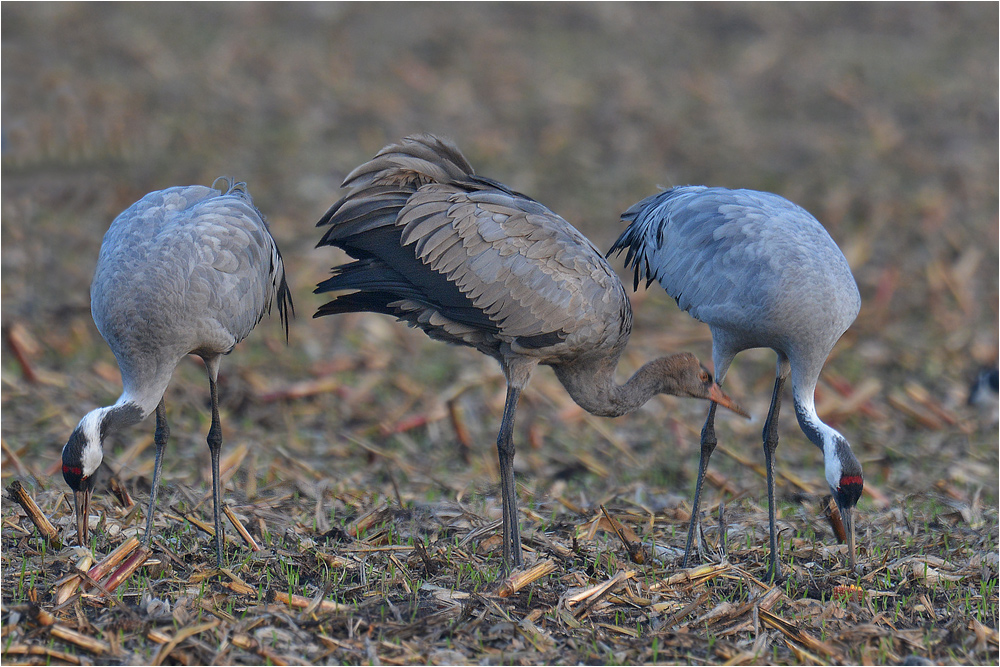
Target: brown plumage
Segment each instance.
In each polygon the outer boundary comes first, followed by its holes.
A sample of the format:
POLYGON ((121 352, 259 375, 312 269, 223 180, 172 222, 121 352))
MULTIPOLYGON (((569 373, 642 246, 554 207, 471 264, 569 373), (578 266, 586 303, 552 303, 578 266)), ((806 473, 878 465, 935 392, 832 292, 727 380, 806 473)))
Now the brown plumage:
POLYGON ((615 370, 629 337, 632 320, 630 304, 622 284, 598 250, 577 229, 539 203, 492 180, 477 175, 456 146, 435 136, 419 135, 382 149, 374 158, 349 174, 342 186, 350 190, 317 224, 329 227, 319 244, 343 248, 355 261, 334 268, 332 277, 318 285, 316 292, 349 291, 321 307, 314 316, 362 311, 390 314, 442 341, 474 347, 499 361, 508 385, 506 404, 497 443, 501 475, 504 567, 522 565, 514 483, 512 431, 517 400, 537 364, 550 365, 575 402, 595 415, 616 416, 631 412, 659 393, 710 399, 739 412, 693 355, 682 353, 645 363, 623 386, 614 381, 615 370))

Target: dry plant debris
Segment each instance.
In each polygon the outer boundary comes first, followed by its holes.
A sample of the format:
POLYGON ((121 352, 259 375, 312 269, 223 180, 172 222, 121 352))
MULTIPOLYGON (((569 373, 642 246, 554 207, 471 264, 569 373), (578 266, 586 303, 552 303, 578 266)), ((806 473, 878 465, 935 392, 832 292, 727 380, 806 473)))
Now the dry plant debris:
MULTIPOLYGON (((2 337, 0 445, 3 487, 21 490, 2 507, 0 645, 4 664, 847 664, 994 664, 998 663, 998 438, 996 405, 967 406, 967 388, 981 366, 996 366, 998 342, 998 197, 997 6, 988 3, 831 5, 538 4, 415 5, 106 5, 3 3, 2 337), (718 422, 719 451, 706 479, 700 564, 680 570, 705 405, 664 397, 617 421, 593 417, 574 405, 548 369, 538 369, 518 408, 516 474, 527 569, 500 576, 495 435, 505 399, 503 378, 492 361, 437 343, 384 317, 356 315, 311 321, 310 292, 338 259, 316 251, 314 221, 341 195, 337 187, 347 171, 389 142, 421 129, 452 137, 480 170, 542 201, 606 249, 619 232, 618 213, 664 184, 701 183, 775 191, 814 212, 844 249, 863 294, 862 313, 828 360, 816 394, 818 412, 847 435, 867 474, 858 516, 859 571, 847 572, 818 452, 801 434, 791 411, 782 416, 776 474, 783 583, 764 583, 768 529, 759 431, 773 376, 773 353, 743 353, 726 378, 726 390, 759 419, 718 422), (153 188, 212 180, 222 173, 246 180, 280 243, 300 311, 286 347, 277 326, 264 321, 220 378, 225 443, 226 569, 211 567, 211 500, 203 367, 196 361, 182 363, 166 396, 171 430, 149 551, 140 546, 153 464, 152 425, 141 424, 110 440, 90 517, 92 543, 80 549, 60 467, 59 449, 86 410, 115 401, 121 389, 118 369, 90 319, 88 288, 102 235, 115 214, 153 188)), ((709 361, 710 335, 657 289, 638 290, 623 373, 660 354, 688 350, 709 361)))

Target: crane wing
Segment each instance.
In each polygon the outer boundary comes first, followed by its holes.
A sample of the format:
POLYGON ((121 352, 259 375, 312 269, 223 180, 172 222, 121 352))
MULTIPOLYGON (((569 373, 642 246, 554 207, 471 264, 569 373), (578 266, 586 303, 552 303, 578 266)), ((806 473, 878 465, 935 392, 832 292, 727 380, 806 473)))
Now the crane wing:
POLYGON ((577 333, 608 335, 604 330, 617 327, 614 336, 621 336, 620 316, 610 325, 600 309, 628 310, 628 300, 615 274, 595 247, 571 225, 539 203, 492 180, 476 176, 457 148, 441 140, 424 135, 384 149, 371 161, 354 170, 344 183, 353 190, 329 210, 319 224, 330 226, 319 245, 338 245, 358 261, 334 268, 334 276, 320 284, 316 291, 356 290, 321 307, 316 316, 358 309, 397 315, 436 338, 477 346, 485 351, 505 343, 521 351, 553 347, 577 333))
MULTIPOLYGON (((809 285, 815 294, 828 294, 830 304, 844 299, 834 291, 844 275, 853 284, 849 268, 841 252, 818 221, 802 208, 777 195, 761 192, 685 185, 661 192, 632 205, 621 217, 630 224, 608 253, 626 251, 626 265, 634 266, 636 287, 640 279, 655 280, 692 316, 711 325, 737 327, 747 331, 778 315, 778 310, 795 306, 781 296, 796 292, 788 287, 809 285)), ((852 302, 843 304, 844 312, 854 309, 846 324, 856 316, 858 300, 855 288, 852 302)))
POLYGON ((152 350, 171 350, 163 354, 184 354, 203 347, 216 353, 226 351, 249 334, 277 295, 279 312, 287 330, 288 309, 292 307, 281 256, 263 219, 242 185, 231 185, 228 193, 201 186, 176 187, 150 193, 117 217, 106 233, 91 290, 93 315, 99 330, 112 347, 141 345, 152 350), (129 329, 136 316, 147 325, 143 340, 138 340, 129 329))
POLYGON ((293 308, 281 255, 263 217, 246 191, 234 186, 224 195, 204 200, 190 212, 190 231, 193 250, 201 254, 201 261, 196 263, 191 278, 191 290, 198 283, 198 292, 208 297, 207 312, 214 313, 219 324, 230 332, 238 342, 247 336, 270 308, 276 295, 279 314, 287 335, 289 311, 293 308))
POLYGON ((523 347, 547 347, 582 328, 600 329, 605 324, 604 309, 619 309, 628 301, 616 276, 594 246, 571 225, 541 204, 482 178, 476 185, 482 188, 464 192, 452 186, 431 184, 422 187, 400 212, 398 224, 402 225, 401 241, 424 265, 453 284, 507 336, 518 338, 523 347))

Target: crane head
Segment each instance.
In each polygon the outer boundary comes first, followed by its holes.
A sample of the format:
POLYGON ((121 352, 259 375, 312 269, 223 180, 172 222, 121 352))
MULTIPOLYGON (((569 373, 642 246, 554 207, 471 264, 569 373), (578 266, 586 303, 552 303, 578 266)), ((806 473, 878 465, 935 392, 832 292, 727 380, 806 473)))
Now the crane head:
POLYGON ((666 388, 661 389, 661 393, 666 393, 710 400, 746 418, 750 418, 749 414, 724 392, 714 380, 710 371, 693 355, 683 351, 665 358, 668 370, 665 374, 668 384, 666 388))
POLYGON ((849 562, 851 571, 855 569, 856 562, 854 510, 862 494, 864 481, 861 466, 851 449, 846 439, 838 433, 834 432, 835 456, 828 459, 827 474, 832 494, 836 502, 842 518, 848 542, 849 562))
POLYGON ((90 502, 93 490, 93 476, 103 460, 103 452, 99 417, 95 411, 85 416, 71 435, 62 452, 62 468, 64 479, 73 491, 79 542, 80 546, 86 546, 88 530, 90 502))

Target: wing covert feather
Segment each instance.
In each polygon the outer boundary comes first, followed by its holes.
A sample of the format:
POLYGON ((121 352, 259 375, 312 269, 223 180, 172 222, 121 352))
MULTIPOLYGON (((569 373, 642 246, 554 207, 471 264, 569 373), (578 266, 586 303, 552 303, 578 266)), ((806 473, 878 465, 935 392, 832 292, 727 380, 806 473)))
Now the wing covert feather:
POLYGON ((342 311, 355 307, 394 314, 431 335, 496 353, 502 345, 541 356, 572 344, 573 338, 617 346, 627 338, 631 324, 631 308, 619 280, 598 250, 571 225, 539 203, 490 179, 478 176, 455 146, 433 136, 419 135, 387 147, 344 179, 349 194, 334 205, 318 224, 330 226, 320 243, 342 247, 359 262, 367 262, 364 271, 340 267, 316 291, 372 290, 371 299, 344 295, 324 306, 319 314, 342 311), (376 272, 382 271, 392 285, 375 297, 376 272))
POLYGON ((677 301, 678 306, 709 325, 734 325, 749 331, 766 325, 767 320, 787 316, 790 310, 818 304, 836 311, 834 329, 842 325, 844 330, 854 318, 861 303, 855 286, 852 294, 838 288, 855 283, 841 251, 819 222, 804 209, 777 195, 763 192, 694 186, 682 186, 658 193, 635 204, 621 216, 630 224, 608 253, 627 249, 626 264, 635 266, 635 279, 656 280, 677 301), (802 302, 801 294, 809 294, 808 302, 802 302))

